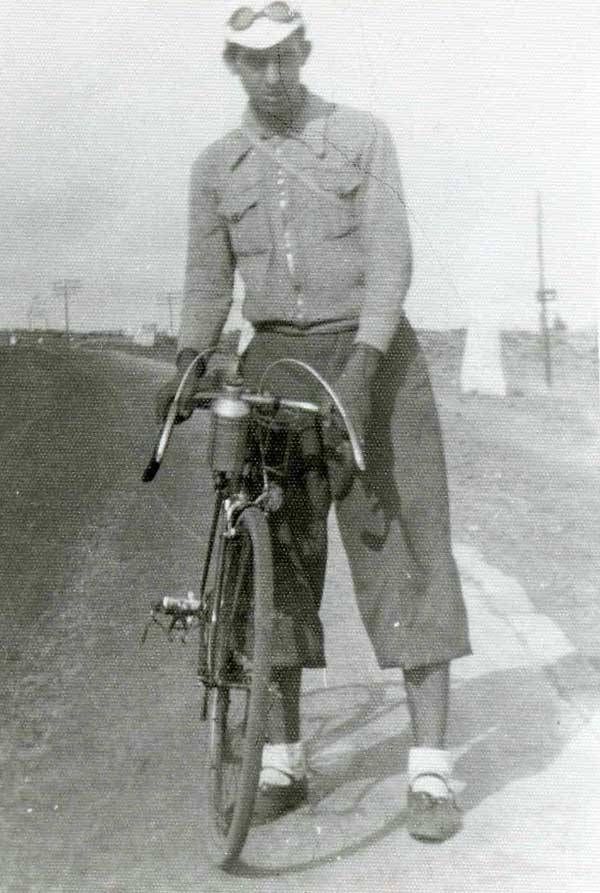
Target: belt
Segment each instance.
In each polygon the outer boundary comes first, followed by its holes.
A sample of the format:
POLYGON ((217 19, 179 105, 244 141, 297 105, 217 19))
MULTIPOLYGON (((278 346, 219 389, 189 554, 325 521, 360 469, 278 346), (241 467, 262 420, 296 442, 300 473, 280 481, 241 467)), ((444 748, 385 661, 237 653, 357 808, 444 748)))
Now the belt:
POLYGON ((342 321, 336 321, 318 322, 307 325, 299 326, 293 323, 277 321, 269 321, 253 322, 252 325, 256 332, 261 333, 277 334, 302 337, 310 335, 336 335, 345 332, 353 332, 358 330, 358 320, 344 320, 342 321))

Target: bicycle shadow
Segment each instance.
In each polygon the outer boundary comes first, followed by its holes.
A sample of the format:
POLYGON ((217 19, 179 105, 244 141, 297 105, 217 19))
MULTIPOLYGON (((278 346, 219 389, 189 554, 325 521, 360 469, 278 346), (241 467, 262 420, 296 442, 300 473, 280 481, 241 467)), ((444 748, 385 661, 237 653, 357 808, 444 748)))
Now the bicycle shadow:
MULTIPOLYGON (((290 875, 341 861, 366 850, 404 827, 406 816, 405 809, 406 767, 411 738, 402 682, 367 685, 350 685, 311 691, 304 696, 303 707, 312 774, 309 806, 277 822, 252 832, 245 858, 230 870, 233 875, 256 878, 290 875), (339 719, 340 704, 345 700, 355 703, 350 713, 339 719), (273 853, 283 856, 273 865, 273 853), (271 865, 259 864, 267 856, 271 865)), ((560 701, 549 677, 566 658, 548 666, 524 667, 494 672, 478 678, 458 682, 453 688, 452 719, 448 747, 460 749, 454 775, 466 786, 459 798, 468 826, 468 813, 489 797, 514 782, 543 771, 558 756, 569 739, 559 720, 560 701)))

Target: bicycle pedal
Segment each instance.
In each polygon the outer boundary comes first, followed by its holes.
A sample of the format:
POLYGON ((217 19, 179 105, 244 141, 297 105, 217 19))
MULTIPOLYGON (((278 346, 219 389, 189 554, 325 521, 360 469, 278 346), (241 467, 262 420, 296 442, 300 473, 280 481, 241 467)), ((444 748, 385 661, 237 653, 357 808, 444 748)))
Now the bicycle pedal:
POLYGON ((197 599, 191 590, 185 596, 181 597, 164 596, 157 607, 163 613, 190 618, 195 615, 197 616, 202 603, 197 599))

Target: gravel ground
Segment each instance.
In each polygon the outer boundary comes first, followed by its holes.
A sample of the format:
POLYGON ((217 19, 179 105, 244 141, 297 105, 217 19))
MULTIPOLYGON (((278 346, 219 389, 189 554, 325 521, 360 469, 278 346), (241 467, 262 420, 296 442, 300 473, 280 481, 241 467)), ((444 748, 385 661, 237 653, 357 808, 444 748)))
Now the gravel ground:
MULTIPOLYGON (((522 338, 508 345, 510 397, 459 396, 455 385, 461 340, 428 333, 425 337, 446 433, 455 532, 467 586, 476 604, 476 567, 492 568, 505 581, 516 580, 533 606, 563 634, 575 652, 554 661, 554 679, 540 669, 490 666, 457 676, 452 742, 469 783, 465 801, 482 820, 435 854, 405 837, 401 798, 408 738, 403 690, 398 676, 382 677, 370 661, 355 615, 342 599, 347 587, 344 565, 333 565, 328 596, 327 627, 334 660, 330 678, 311 676, 304 696, 306 729, 315 760, 309 812, 251 839, 245 874, 231 879, 206 865, 198 813, 203 799, 193 649, 170 644, 156 633, 142 650, 140 636, 149 603, 160 594, 193 588, 205 544, 196 519, 207 511, 198 501, 208 477, 192 458, 205 435, 202 417, 179 429, 166 466, 150 488, 138 482, 155 431, 147 406, 162 365, 150 359, 26 349, 0 351, 0 404, 3 448, 0 577, 5 612, 0 644, 4 667, 0 696, 0 753, 3 799, 0 809, 1 891, 107 891, 334 890, 592 890, 572 866, 562 879, 542 842, 532 841, 528 860, 520 853, 513 804, 497 798, 519 785, 523 819, 540 792, 535 783, 580 740, 598 703, 598 688, 588 675, 600 667, 598 590, 599 570, 597 519, 600 513, 596 367, 584 349, 561 343, 553 395, 539 385, 538 362, 531 343, 522 338), (570 683, 568 698, 556 694, 561 677, 570 683), (500 818, 505 840, 491 833, 500 818)), ((557 809, 539 796, 539 809, 557 809)))

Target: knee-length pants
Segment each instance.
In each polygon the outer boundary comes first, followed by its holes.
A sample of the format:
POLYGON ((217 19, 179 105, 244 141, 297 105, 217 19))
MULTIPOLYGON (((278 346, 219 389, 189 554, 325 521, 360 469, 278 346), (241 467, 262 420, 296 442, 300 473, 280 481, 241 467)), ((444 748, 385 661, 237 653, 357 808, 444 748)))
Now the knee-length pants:
MULTIPOLYGON (((371 413, 365 436, 366 473, 357 475, 349 492, 335 505, 342 541, 348 557, 357 604, 380 667, 409 669, 444 662, 470 653, 466 615, 457 568, 452 555, 446 471, 441 433, 426 362, 414 331, 405 319, 400 325, 371 385, 371 413)), ((288 483, 283 507, 269 518, 274 557, 276 622, 273 661, 274 665, 324 667, 323 629, 319 617, 327 558, 327 519, 332 499, 326 473, 294 476, 288 483)), ((356 330, 324 334, 298 333, 265 327, 257 331, 241 362, 246 384, 256 387, 270 364, 284 356, 302 360, 317 369, 330 383, 334 383, 352 349, 356 330)), ((273 394, 320 401, 325 397, 317 384, 299 369, 280 366, 266 377, 265 385, 273 394)), ((337 597, 351 597, 350 591, 337 597)))

